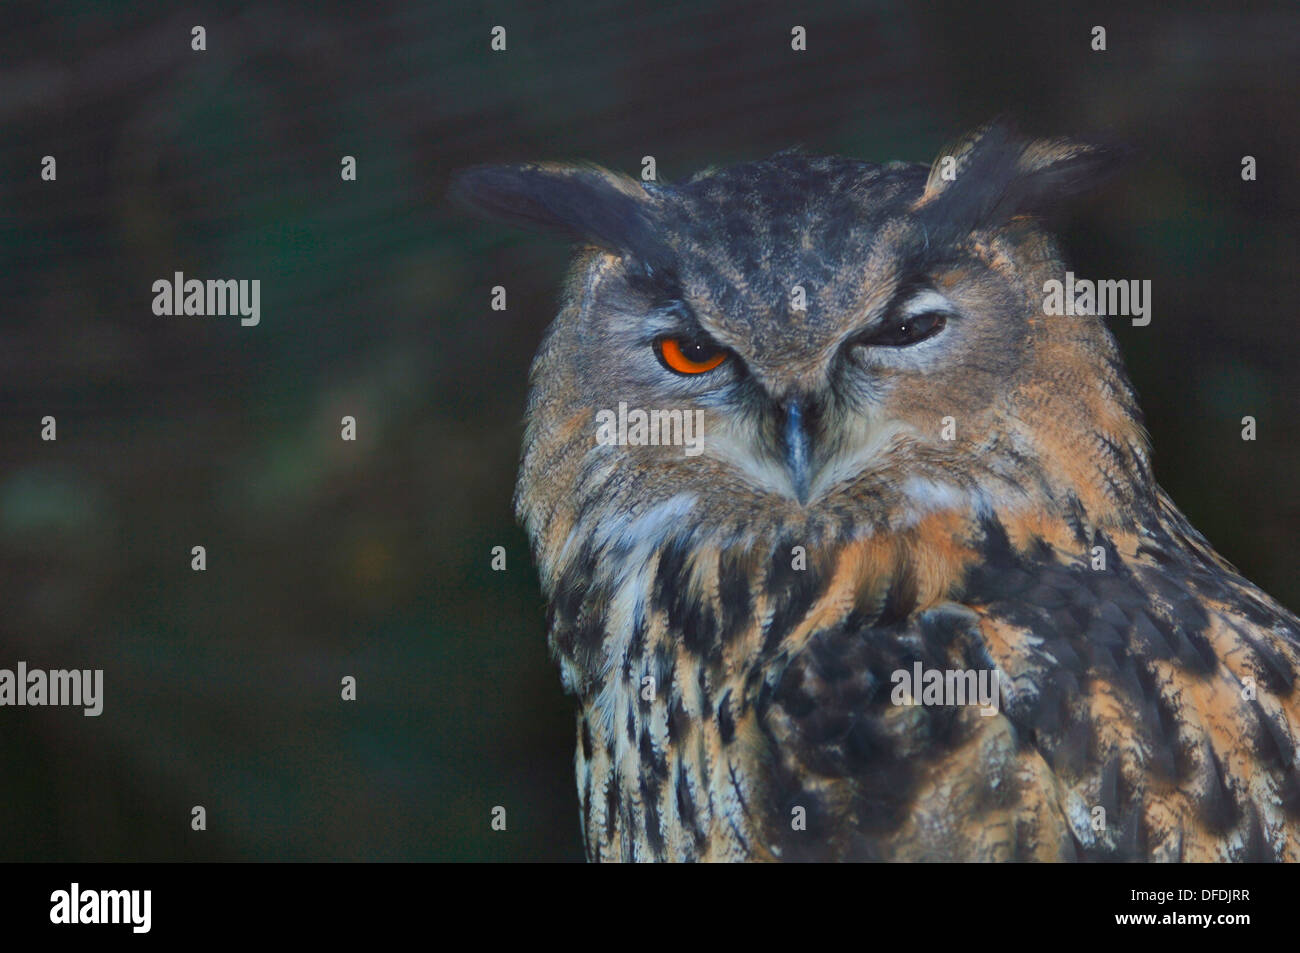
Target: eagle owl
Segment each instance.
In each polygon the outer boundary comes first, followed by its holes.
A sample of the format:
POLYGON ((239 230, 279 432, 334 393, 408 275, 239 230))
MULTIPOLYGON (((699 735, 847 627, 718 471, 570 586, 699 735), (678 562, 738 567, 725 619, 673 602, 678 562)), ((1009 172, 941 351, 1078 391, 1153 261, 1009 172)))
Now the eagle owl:
POLYGON ((1300 621, 1221 559, 1156 483, 1136 397, 1102 318, 1045 314, 1044 289, 1066 269, 1038 217, 1055 202, 1086 187, 1111 164, 1109 150, 1058 140, 1028 140, 994 124, 967 138, 931 167, 789 153, 668 184, 644 183, 594 166, 542 164, 472 168, 455 190, 481 213, 564 234, 581 247, 562 304, 534 360, 516 499, 548 601, 549 644, 578 703, 576 767, 585 850, 591 860, 1300 860, 1300 621))

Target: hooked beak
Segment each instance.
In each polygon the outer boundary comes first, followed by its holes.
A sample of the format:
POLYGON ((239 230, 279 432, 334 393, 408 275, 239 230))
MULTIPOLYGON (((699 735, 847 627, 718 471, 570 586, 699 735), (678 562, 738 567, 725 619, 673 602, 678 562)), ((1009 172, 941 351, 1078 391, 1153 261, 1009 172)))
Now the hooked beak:
POLYGON ((795 493, 800 504, 807 504, 811 472, 811 441, 808 429, 809 425, 807 401, 797 398, 788 400, 783 406, 784 422, 782 436, 784 459, 795 493))

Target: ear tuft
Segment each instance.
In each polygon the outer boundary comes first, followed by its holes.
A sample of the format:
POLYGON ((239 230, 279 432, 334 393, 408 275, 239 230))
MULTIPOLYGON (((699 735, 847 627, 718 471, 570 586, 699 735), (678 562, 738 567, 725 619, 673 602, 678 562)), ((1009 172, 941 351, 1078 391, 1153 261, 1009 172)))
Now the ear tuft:
POLYGON ((1090 144, 1061 139, 1024 140, 1005 123, 995 120, 958 142, 934 162, 921 197, 914 207, 929 230, 957 239, 977 229, 996 227, 1017 216, 1043 214, 1069 198, 1092 189, 1109 177, 1127 156, 1127 150, 1112 145, 1090 144))
POLYGON ((592 243, 612 251, 632 254, 656 268, 663 268, 670 259, 669 249, 662 238, 656 220, 654 199, 634 179, 597 166, 550 164, 480 166, 461 172, 453 181, 451 195, 458 202, 486 216, 515 226, 558 233, 572 240, 592 243))

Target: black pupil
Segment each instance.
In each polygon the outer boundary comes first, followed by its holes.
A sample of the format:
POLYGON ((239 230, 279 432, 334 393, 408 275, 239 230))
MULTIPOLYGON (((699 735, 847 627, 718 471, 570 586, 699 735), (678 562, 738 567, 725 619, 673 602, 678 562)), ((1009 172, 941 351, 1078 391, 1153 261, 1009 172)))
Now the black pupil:
POLYGON ((947 320, 942 312, 933 311, 918 314, 886 327, 865 340, 864 344, 882 346, 904 346, 924 340, 941 330, 947 320))
POLYGON ((698 341, 684 341, 679 344, 682 355, 688 360, 694 363, 703 363, 709 361, 717 352, 717 348, 704 342, 698 341))
POLYGON ((909 339, 923 334, 933 326, 937 319, 933 314, 923 314, 907 320, 902 323, 899 328, 900 336, 909 339))

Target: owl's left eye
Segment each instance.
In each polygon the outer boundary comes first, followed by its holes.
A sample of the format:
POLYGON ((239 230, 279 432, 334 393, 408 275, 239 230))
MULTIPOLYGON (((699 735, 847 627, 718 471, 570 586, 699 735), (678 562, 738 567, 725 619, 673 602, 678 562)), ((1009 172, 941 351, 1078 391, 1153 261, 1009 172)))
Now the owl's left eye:
POLYGON ((902 347, 918 343, 931 337, 943 330, 947 320, 947 316, 944 311, 932 310, 896 318, 874 331, 857 339, 856 343, 869 346, 902 347))
POLYGON ((723 363, 727 355, 726 350, 710 341, 680 337, 666 336, 656 340, 654 344, 655 353, 663 366, 675 373, 686 375, 698 375, 714 369, 723 363))

